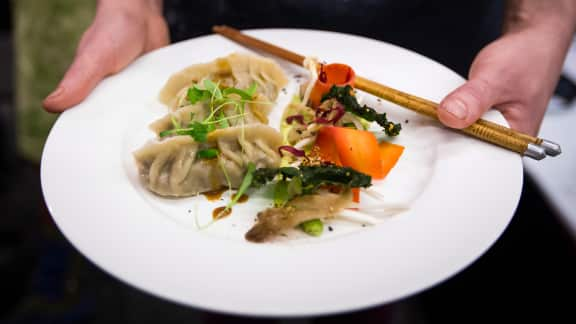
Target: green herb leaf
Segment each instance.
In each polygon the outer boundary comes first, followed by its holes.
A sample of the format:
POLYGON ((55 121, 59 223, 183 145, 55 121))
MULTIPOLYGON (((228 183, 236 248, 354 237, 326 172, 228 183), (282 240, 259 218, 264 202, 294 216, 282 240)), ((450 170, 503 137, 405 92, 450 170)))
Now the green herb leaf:
POLYGON ((249 88, 245 90, 251 97, 253 97, 257 89, 257 85, 256 82, 253 82, 249 88))
POLYGON ((226 116, 223 111, 220 111, 219 115, 217 121, 218 119, 218 124, 220 128, 226 128, 230 127, 230 125, 228 121, 228 117, 227 119, 226 116))
POLYGON ((212 159, 218 157, 219 151, 217 148, 209 148, 207 149, 199 150, 197 153, 197 158, 202 159, 212 159))
POLYGON ((162 131, 159 133, 159 137, 161 138, 172 135, 173 133, 174 135, 174 130, 164 130, 166 131, 162 131))
POLYGON ((187 97, 188 101, 192 104, 195 104, 200 101, 205 101, 210 99, 211 95, 210 91, 202 89, 200 89, 196 86, 192 86, 194 87, 189 88, 187 93, 187 97))
POLYGON ((313 219, 308 221, 307 221, 300 224, 299 227, 306 233, 312 236, 320 236, 323 232, 324 226, 323 222, 319 219, 313 219))
POLYGON ((191 136, 198 142, 206 142, 207 138, 207 134, 215 129, 214 125, 205 124, 198 122, 194 122, 192 125, 190 135, 191 136))
POLYGON ((172 135, 188 135, 194 138, 198 142, 205 142, 207 139, 207 134, 215 129, 215 126, 210 124, 206 124, 195 121, 190 124, 188 128, 184 128, 168 130, 160 132, 159 137, 164 137, 172 135))
MULTIPOLYGON (((231 126, 228 120, 232 118, 227 116, 221 109, 223 107, 227 105, 232 105, 241 111, 236 117, 241 119, 244 115, 243 110, 245 102, 252 100, 253 97, 256 91, 256 83, 253 83, 248 89, 244 90, 232 87, 220 89, 219 84, 207 79, 203 81, 204 90, 195 85, 188 89, 187 97, 189 102, 193 104, 204 101, 208 103, 212 112, 203 122, 205 124, 217 124, 219 128, 226 128, 231 126), (230 97, 231 93, 240 96, 240 100, 236 97, 230 97)), ((187 128, 195 128, 191 124, 187 128)))
POLYGON ((180 123, 174 116, 170 116, 170 117, 172 124, 172 125, 174 129, 178 129, 181 128, 181 124, 180 123))
POLYGON ((235 99, 227 97, 231 94, 235 94, 240 96, 242 100, 252 100, 255 94, 257 87, 256 83, 252 83, 250 87, 245 90, 237 88, 231 87, 221 90, 218 84, 208 79, 203 81, 204 90, 195 85, 188 89, 187 96, 189 102, 194 104, 200 101, 204 101, 213 100, 219 104, 222 104, 222 101, 228 100, 235 103, 235 99))
POLYGON ((204 80, 204 85, 207 91, 208 90, 210 93, 212 98, 217 101, 223 99, 223 96, 221 91, 219 88, 218 84, 217 84, 212 81, 208 79, 204 80))
POLYGON ((222 90, 224 97, 226 97, 231 94, 236 94, 240 96, 242 100, 251 100, 253 97, 255 93, 256 89, 256 83, 252 83, 252 84, 248 89, 244 90, 232 87, 222 90))
POLYGON ((229 209, 237 203, 240 198, 246 191, 251 185, 256 167, 254 163, 253 162, 249 162, 247 166, 247 171, 240 186, 238 190, 231 201, 230 201, 226 207, 226 209, 229 209))

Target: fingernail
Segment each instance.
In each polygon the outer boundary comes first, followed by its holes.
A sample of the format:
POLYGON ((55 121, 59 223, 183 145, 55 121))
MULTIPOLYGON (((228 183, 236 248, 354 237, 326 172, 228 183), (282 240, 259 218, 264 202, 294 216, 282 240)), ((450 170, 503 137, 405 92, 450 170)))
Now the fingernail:
POLYGON ((465 106, 463 102, 457 99, 455 99, 448 102, 444 105, 444 109, 458 119, 462 120, 466 119, 466 118, 468 114, 468 110, 466 106, 465 106))
POLYGON ((55 98, 59 96, 64 92, 64 88, 60 86, 49 95, 45 98, 48 100, 55 98))

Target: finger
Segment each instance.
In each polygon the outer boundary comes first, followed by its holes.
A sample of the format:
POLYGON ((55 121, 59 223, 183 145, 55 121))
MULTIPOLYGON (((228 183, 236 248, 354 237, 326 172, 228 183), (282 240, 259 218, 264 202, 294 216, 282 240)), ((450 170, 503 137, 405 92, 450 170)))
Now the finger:
POLYGON ((499 99, 499 88, 482 78, 473 78, 452 92, 441 102, 437 112, 439 118, 442 123, 449 127, 456 128, 464 128, 469 126, 481 117, 485 112, 498 103, 499 99))
POLYGON ((111 47, 105 45, 103 41, 103 37, 92 37, 88 34, 83 38, 73 62, 67 71, 56 89, 43 101, 43 105, 46 110, 50 112, 61 112, 81 102, 103 78, 106 75, 111 72, 113 60, 111 47))
POLYGON ((92 90, 105 75, 107 70, 105 62, 99 69, 97 64, 92 61, 97 59, 86 55, 80 55, 75 60, 54 92, 53 92, 43 101, 43 105, 46 110, 50 112, 61 112, 79 103, 88 96, 92 90))
POLYGON ((95 26, 86 32, 81 41, 75 58, 71 65, 56 89, 44 100, 43 105, 46 110, 52 112, 61 112, 79 103, 86 98, 89 94, 103 78, 120 70, 132 61, 142 50, 133 43, 124 43, 110 38, 114 36, 111 30, 95 26), (125 45, 118 47, 114 45, 119 43, 125 45))

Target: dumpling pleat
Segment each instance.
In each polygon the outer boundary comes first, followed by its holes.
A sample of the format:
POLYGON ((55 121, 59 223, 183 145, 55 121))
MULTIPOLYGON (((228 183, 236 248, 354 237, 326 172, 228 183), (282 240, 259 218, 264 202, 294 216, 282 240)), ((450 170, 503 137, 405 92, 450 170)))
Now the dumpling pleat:
POLYGON ((268 167, 278 167, 280 163, 280 157, 277 151, 282 141, 280 133, 271 127, 261 124, 252 124, 242 127, 233 127, 215 130, 208 135, 207 142, 201 145, 188 136, 176 136, 164 139, 159 142, 150 143, 133 153, 139 169, 141 182, 151 191, 162 196, 183 197, 230 186, 236 189, 240 184, 245 174, 248 163, 253 162, 257 168, 268 167), (196 158, 199 147, 215 147, 219 152, 218 158, 205 160, 196 158))

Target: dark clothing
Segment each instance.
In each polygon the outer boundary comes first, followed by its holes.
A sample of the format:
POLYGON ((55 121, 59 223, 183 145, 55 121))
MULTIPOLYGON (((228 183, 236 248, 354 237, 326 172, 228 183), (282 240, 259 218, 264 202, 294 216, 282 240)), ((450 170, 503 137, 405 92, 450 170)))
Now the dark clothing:
POLYGON ((273 1, 203 0, 165 0, 165 12, 170 28, 173 41, 179 41, 210 33, 212 24, 226 24, 239 29, 252 28, 302 28, 328 30, 365 36, 408 48, 442 63, 465 77, 471 62, 480 49, 499 35, 504 6, 503 1, 491 0, 478 1, 440 0, 435 1, 417 0, 394 1, 390 0, 281 0, 273 1))

